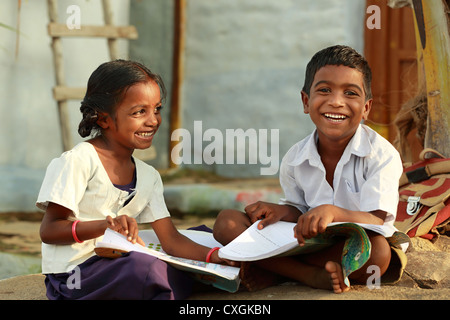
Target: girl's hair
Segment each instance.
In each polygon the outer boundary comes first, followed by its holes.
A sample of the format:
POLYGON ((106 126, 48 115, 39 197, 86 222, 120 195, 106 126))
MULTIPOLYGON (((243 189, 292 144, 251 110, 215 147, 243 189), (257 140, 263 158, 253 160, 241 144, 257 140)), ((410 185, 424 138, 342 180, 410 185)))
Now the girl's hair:
POLYGON ((92 134, 95 136, 101 133, 101 127, 97 124, 99 113, 106 113, 114 118, 116 108, 122 100, 128 88, 138 83, 150 81, 154 81, 159 86, 161 93, 161 102, 163 102, 166 96, 166 90, 163 82, 160 76, 151 72, 148 68, 138 62, 126 60, 115 60, 102 64, 93 72, 88 81, 86 94, 81 104, 80 110, 82 114, 82 119, 79 125, 78 132, 81 137, 86 137, 92 134))
POLYGON ((315 54, 307 65, 304 85, 302 90, 309 96, 311 87, 316 73, 319 69, 327 65, 333 65, 338 66, 342 65, 347 67, 354 68, 362 73, 366 101, 372 98, 371 86, 372 76, 371 70, 365 58, 352 48, 347 46, 340 45, 336 45, 321 50, 315 54))

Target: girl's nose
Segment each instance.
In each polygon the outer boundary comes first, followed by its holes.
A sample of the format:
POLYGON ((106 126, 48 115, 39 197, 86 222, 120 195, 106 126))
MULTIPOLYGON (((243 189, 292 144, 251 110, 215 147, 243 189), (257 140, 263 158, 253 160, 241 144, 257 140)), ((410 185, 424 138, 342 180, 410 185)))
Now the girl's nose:
POLYGON ((158 119, 158 115, 154 113, 150 112, 149 111, 149 115, 146 120, 146 125, 149 126, 157 126, 159 121, 158 119))

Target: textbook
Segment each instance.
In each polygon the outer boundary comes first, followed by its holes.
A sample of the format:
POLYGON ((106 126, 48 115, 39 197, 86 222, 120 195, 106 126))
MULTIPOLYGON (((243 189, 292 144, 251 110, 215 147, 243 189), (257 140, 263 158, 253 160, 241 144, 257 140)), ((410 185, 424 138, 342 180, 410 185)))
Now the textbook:
POLYGON ((321 250, 336 243, 337 239, 345 239, 343 251, 341 259, 341 264, 345 285, 350 286, 348 276, 353 272, 359 269, 367 262, 370 257, 371 251, 371 243, 364 229, 374 231, 388 237, 392 236, 396 229, 388 226, 363 224, 342 222, 329 224, 325 232, 311 239, 305 239, 305 244, 300 247, 294 235, 293 227, 297 224, 283 221, 280 221, 267 226, 261 230, 257 229, 258 220, 245 231, 227 245, 219 249, 219 257, 236 261, 254 261, 273 257, 277 257, 309 253, 321 250))
POLYGON ((381 234, 386 237, 390 237, 396 230, 390 226, 339 222, 329 224, 325 233, 321 234, 314 238, 309 239, 305 239, 305 246, 299 246, 293 230, 296 223, 281 221, 275 223, 267 226, 260 231, 257 227, 260 221, 257 221, 244 232, 228 244, 219 250, 219 257, 235 261, 254 261, 276 256, 284 256, 308 253, 321 250, 335 243, 335 236, 349 236, 352 229, 356 232, 362 232, 361 228, 374 231, 381 234), (353 226, 359 226, 359 228, 353 226))
MULTIPOLYGON (((199 281, 229 292, 236 292, 239 288, 240 281, 239 274, 240 269, 235 267, 176 257, 169 255, 163 251, 159 240, 153 230, 143 230, 139 231, 139 235, 146 245, 145 247, 139 244, 134 244, 127 240, 125 236, 108 228, 105 232, 102 241, 98 242, 95 249, 96 254, 100 256, 114 258, 119 257, 125 252, 135 251, 150 255, 168 263, 174 267, 181 270, 190 272, 193 277, 199 281)), ((178 230, 193 241, 208 247, 223 247, 213 237, 211 233, 207 232, 191 230, 178 230)))
POLYGON ((317 237, 309 239, 305 239, 305 245, 302 247, 299 246, 297 240, 294 236, 293 227, 297 224, 283 221, 280 221, 269 225, 260 230, 257 227, 260 221, 257 221, 232 241, 225 246, 219 249, 219 257, 235 261, 255 261, 277 256, 284 256, 317 251, 325 248, 335 243, 323 237, 317 237))

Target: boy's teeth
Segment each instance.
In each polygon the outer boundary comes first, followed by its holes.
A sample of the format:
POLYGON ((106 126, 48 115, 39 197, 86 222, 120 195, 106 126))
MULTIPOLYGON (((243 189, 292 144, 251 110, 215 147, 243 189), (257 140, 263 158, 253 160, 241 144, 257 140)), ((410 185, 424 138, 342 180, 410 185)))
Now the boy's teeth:
POLYGON ((345 115, 331 114, 327 113, 326 112, 325 117, 333 119, 339 119, 337 120, 344 119, 347 117, 345 115))

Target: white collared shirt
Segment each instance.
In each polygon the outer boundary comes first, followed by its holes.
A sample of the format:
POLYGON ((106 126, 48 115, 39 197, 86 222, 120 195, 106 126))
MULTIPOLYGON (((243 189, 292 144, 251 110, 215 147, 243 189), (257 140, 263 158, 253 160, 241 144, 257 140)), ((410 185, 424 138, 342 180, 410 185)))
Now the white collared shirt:
POLYGON ((332 188, 326 180, 326 172, 317 149, 317 135, 316 131, 301 141, 295 144, 286 154, 282 160, 280 167, 280 183, 284 193, 284 198, 280 199, 280 204, 286 204, 294 206, 304 213, 311 209, 324 204, 330 204, 350 210, 370 212, 376 210, 381 210, 387 212, 385 224, 393 225, 397 213, 399 180, 403 169, 400 155, 390 143, 367 126, 361 124, 348 144, 335 169, 332 188))
MULTIPOLYGON (((163 186, 159 173, 152 167, 138 159, 134 158, 136 169, 136 189, 131 195, 115 187, 110 180, 93 145, 87 142, 82 142, 70 150, 64 153, 58 158, 52 160, 47 169, 36 204, 38 208, 45 211, 49 202, 56 203, 73 211, 74 220, 86 221, 103 220, 109 215, 114 218, 120 215, 127 215, 136 219, 138 223, 152 222, 156 220, 170 216, 163 198, 163 186), (134 196, 127 205, 123 206, 125 202, 132 194, 134 196)), ((69 245, 62 245, 42 244, 42 273, 57 273, 70 271, 76 266, 94 255, 95 244, 103 237, 69 245)))

